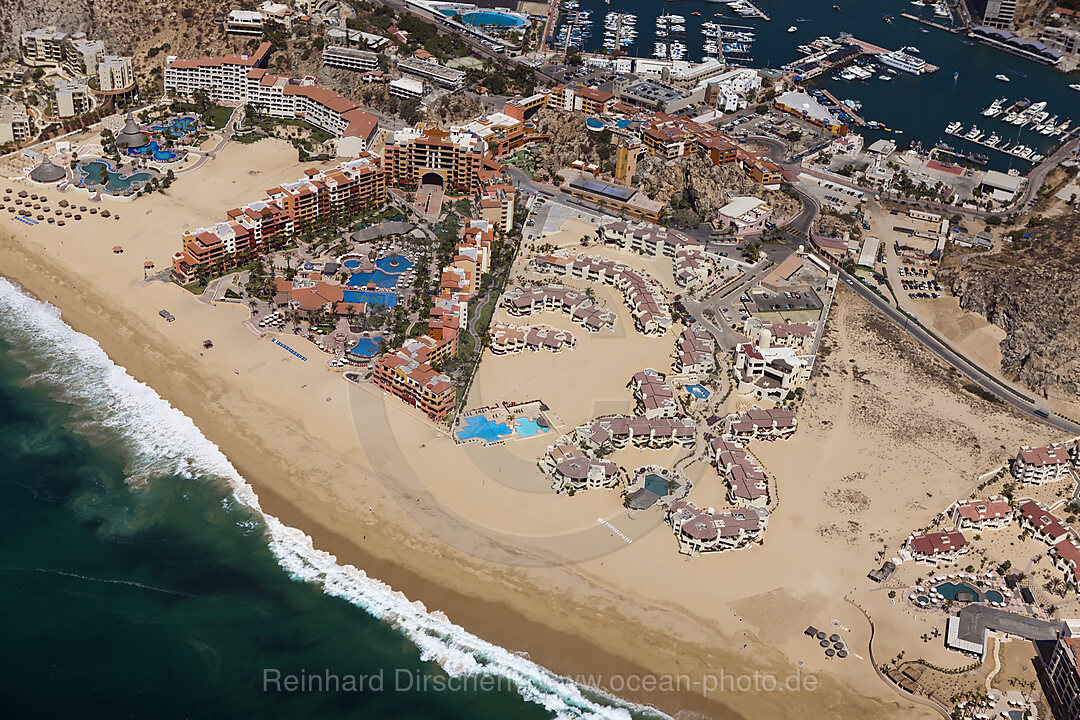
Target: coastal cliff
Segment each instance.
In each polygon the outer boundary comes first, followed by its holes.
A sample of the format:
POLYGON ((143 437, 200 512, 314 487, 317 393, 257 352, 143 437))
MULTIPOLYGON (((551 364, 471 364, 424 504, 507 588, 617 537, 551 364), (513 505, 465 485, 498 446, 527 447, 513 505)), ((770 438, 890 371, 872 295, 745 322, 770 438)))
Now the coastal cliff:
POLYGON ((973 252, 953 252, 948 255, 937 277, 958 297, 963 309, 981 314, 1008 334, 1001 344, 1003 370, 1006 376, 1019 381, 1043 397, 1053 396, 1080 403, 1080 248, 1074 239, 1080 230, 1080 216, 1073 216, 1044 230, 1035 244, 1017 243, 990 255, 973 252))

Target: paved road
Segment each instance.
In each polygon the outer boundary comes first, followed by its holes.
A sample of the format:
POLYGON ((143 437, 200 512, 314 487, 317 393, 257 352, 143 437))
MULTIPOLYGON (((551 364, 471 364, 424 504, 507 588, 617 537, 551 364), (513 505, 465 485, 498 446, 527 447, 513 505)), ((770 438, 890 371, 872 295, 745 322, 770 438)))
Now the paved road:
POLYGON ((826 258, 822 258, 840 272, 841 281, 880 312, 907 332, 921 344, 945 361, 970 380, 1008 405, 1029 416, 1075 435, 1080 433, 1080 425, 1054 414, 1037 398, 1030 398, 1035 402, 1028 402, 1009 386, 985 372, 974 363, 969 361, 930 334, 925 328, 895 308, 862 283, 843 272, 826 258), (1048 415, 1045 419, 1034 413, 1039 409, 1047 411, 1048 415))

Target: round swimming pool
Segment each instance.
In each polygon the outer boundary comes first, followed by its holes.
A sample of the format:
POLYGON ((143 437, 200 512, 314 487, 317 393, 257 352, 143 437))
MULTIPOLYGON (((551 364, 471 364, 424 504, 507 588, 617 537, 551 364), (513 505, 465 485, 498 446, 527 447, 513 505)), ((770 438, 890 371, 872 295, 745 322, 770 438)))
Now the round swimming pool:
MULTIPOLYGON (((527 20, 512 14, 486 10, 479 11, 469 11, 461 14, 462 22, 468 25, 480 27, 498 27, 509 28, 520 27, 528 24, 527 20)), ((459 12, 453 9, 445 9, 440 11, 444 15, 451 17, 459 12)))
POLYGON ((360 266, 360 261, 356 259, 348 259, 341 264, 346 268, 356 268, 360 266))

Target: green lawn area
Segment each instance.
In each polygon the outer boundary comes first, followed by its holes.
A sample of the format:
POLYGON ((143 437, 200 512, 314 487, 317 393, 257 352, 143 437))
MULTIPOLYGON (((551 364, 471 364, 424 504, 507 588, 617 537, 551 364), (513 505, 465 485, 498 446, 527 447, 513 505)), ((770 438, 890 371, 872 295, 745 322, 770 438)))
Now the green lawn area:
POLYGON ((224 127, 228 121, 234 108, 222 106, 214 106, 205 111, 204 116, 204 121, 214 129, 220 129, 224 127))
POLYGON ((413 323, 408 332, 408 337, 417 337, 428 332, 429 326, 427 322, 423 321, 419 321, 414 323, 413 323))
POLYGON ((472 359, 471 358, 474 352, 476 343, 472 335, 466 332, 459 335, 459 340, 458 357, 464 360, 472 359))
POLYGON ((488 328, 498 300, 498 295, 493 294, 487 303, 481 308, 474 326, 478 332, 485 332, 488 328))

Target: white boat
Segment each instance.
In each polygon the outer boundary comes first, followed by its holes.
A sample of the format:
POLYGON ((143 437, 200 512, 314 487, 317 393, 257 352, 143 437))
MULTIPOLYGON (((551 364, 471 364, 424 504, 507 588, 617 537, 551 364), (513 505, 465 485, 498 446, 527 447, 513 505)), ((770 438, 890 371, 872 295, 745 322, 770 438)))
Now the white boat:
POLYGON ((995 79, 1005 82, 1010 82, 1011 79, 1007 76, 1003 74, 997 74, 996 76, 995 74, 995 79))
POLYGON ((1075 83, 1069 85, 1070 88, 1077 91, 1080 91, 1080 83, 1075 83))
POLYGON ((908 72, 913 74, 920 75, 925 72, 925 61, 918 57, 906 53, 902 51, 894 51, 896 52, 885 53, 878 56, 877 61, 887 66, 908 72))
POLYGON ((793 33, 797 31, 797 26, 790 26, 787 31, 790 33, 793 33))
POLYGON ((1003 97, 994 101, 989 107, 982 111, 982 114, 987 117, 995 117, 1001 113, 1004 104, 1007 99, 1003 97))
POLYGON ((885 81, 890 81, 893 77, 889 75, 880 75, 879 74, 878 79, 885 81))
POLYGON ((945 132, 948 134, 955 134, 959 131, 962 126, 962 122, 956 121, 949 124, 946 128, 945 132))

